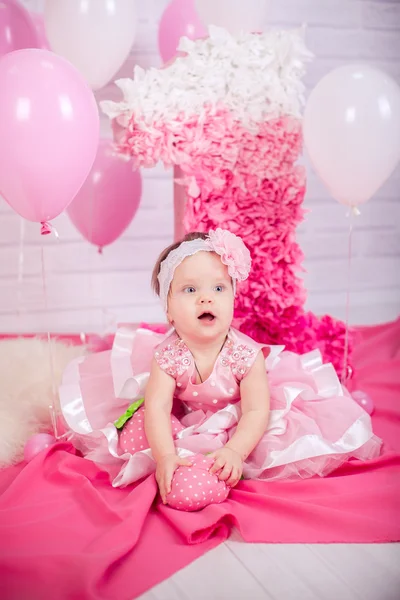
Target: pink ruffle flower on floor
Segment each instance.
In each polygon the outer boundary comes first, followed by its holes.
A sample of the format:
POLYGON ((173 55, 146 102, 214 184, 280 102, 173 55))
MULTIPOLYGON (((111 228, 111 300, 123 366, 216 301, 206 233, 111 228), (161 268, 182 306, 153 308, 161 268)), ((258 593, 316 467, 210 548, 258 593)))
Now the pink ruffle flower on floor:
POLYGON ((240 281, 244 281, 248 277, 251 266, 251 254, 241 238, 227 230, 218 228, 215 230, 210 230, 209 234, 209 238, 206 242, 215 252, 219 254, 223 263, 228 266, 229 275, 234 279, 240 281))

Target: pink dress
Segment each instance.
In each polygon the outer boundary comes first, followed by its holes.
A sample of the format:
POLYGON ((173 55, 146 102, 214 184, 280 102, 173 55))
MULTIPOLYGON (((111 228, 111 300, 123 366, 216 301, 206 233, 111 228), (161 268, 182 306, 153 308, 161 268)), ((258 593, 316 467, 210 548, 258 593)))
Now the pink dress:
POLYGON ((155 471, 155 464, 143 429, 143 408, 139 409, 119 432, 114 423, 130 404, 143 397, 153 355, 161 368, 177 381, 172 419, 172 431, 177 452, 182 457, 193 457, 206 454, 224 446, 234 433, 241 415, 240 402, 240 382, 247 375, 259 352, 263 352, 270 386, 271 406, 269 423, 262 439, 244 463, 243 478, 268 480, 326 475, 351 457, 366 461, 379 455, 381 442, 373 433, 369 415, 356 403, 341 385, 332 364, 323 364, 319 350, 301 356, 284 350, 284 346, 265 346, 232 328, 208 379, 200 384, 195 384, 195 365, 191 352, 174 330, 162 335, 146 329, 123 326, 117 332, 112 350, 78 358, 65 371, 60 391, 61 410, 71 432, 71 439, 85 455, 108 470, 115 486, 125 486, 155 471))

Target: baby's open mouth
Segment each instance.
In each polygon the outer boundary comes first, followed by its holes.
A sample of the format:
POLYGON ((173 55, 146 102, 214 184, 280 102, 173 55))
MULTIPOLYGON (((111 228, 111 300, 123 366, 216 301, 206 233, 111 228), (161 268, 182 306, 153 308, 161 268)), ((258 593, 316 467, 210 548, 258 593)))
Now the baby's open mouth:
POLYGON ((204 312, 197 318, 203 321, 207 321, 210 322, 214 321, 216 317, 210 312, 204 312))

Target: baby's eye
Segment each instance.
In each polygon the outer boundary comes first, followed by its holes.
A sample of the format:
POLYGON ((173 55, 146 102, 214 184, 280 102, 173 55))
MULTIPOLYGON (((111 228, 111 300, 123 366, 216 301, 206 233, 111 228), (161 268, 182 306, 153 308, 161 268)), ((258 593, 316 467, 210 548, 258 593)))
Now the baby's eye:
POLYGON ((185 290, 182 290, 186 293, 194 293, 196 291, 194 287, 193 286, 189 286, 183 289, 185 290))
POLYGON ((216 292, 220 292, 224 291, 225 287, 224 285, 218 285, 214 288, 216 292))

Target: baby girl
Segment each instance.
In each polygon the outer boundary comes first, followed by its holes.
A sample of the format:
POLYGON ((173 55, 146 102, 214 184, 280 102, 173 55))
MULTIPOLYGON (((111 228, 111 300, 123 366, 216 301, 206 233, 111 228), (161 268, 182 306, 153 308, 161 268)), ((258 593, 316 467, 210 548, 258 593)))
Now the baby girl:
POLYGON ((233 340, 229 336, 233 315, 236 282, 247 278, 251 263, 249 251, 241 240, 228 232, 215 232, 189 235, 182 244, 168 248, 157 263, 153 275, 153 284, 165 307, 169 323, 175 328, 170 341, 182 353, 172 357, 167 345, 157 351, 152 363, 150 377, 145 396, 145 430, 157 465, 156 476, 162 498, 165 503, 171 490, 173 476, 178 467, 191 464, 176 454, 171 428, 171 413, 176 386, 187 410, 216 411, 233 402, 240 402, 241 415, 235 430, 225 444, 208 457, 214 462, 210 470, 229 486, 235 486, 242 476, 243 462, 251 453, 267 429, 269 410, 269 392, 263 353, 253 343, 248 347, 240 345, 233 356, 230 352, 233 340), (188 369, 179 364, 184 354, 190 355, 188 369), (225 357, 223 368, 216 365, 225 357))

